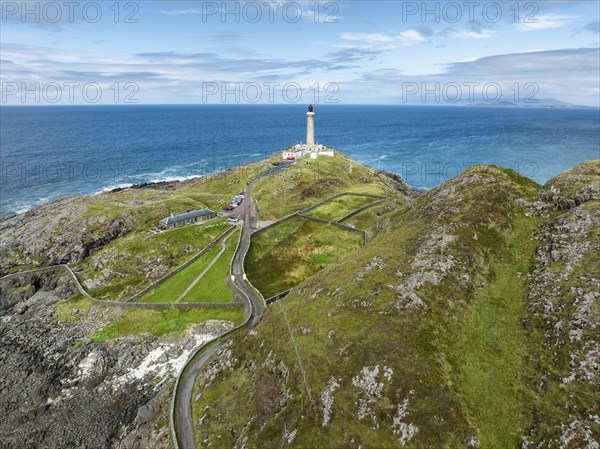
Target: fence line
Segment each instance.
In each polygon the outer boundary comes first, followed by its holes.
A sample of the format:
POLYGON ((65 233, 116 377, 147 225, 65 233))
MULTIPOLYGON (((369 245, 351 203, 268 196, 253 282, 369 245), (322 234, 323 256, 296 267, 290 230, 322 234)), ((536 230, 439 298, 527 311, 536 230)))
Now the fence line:
POLYGON ((268 306, 269 305, 283 298, 289 294, 292 289, 291 287, 290 289, 286 290, 275 295, 265 300, 265 302, 268 306))
POLYGON ((340 197, 347 195, 351 195, 371 198, 378 199, 383 199, 388 198, 381 195, 367 194, 352 192, 344 192, 332 196, 327 198, 316 204, 298 212, 301 214, 305 214, 313 210, 326 203, 334 200, 340 197))
POLYGON ((187 261, 159 279, 133 296, 126 300, 126 302, 135 302, 146 294, 186 268, 192 264, 230 233, 236 228, 232 226, 203 248, 195 255, 187 261))
POLYGON ((350 213, 338 220, 337 219, 337 223, 341 223, 351 218, 369 208, 377 206, 391 200, 387 197, 378 201, 368 204, 350 213))
POLYGON ((310 216, 308 215, 298 214, 299 217, 312 221, 319 223, 331 225, 338 227, 342 229, 361 234, 363 237, 365 245, 367 241, 366 235, 366 231, 359 229, 355 228, 351 226, 340 223, 334 222, 319 218, 310 216))
POLYGON ((240 304, 235 302, 223 303, 208 302, 200 303, 144 303, 100 300, 91 296, 83 287, 75 274, 67 264, 59 264, 34 270, 30 270, 11 274, 0 279, 1 282, 9 278, 16 278, 42 272, 53 271, 63 269, 75 285, 77 289, 83 296, 94 304, 110 307, 136 308, 143 309, 156 309, 179 308, 205 308, 209 309, 220 308, 238 308, 240 304))

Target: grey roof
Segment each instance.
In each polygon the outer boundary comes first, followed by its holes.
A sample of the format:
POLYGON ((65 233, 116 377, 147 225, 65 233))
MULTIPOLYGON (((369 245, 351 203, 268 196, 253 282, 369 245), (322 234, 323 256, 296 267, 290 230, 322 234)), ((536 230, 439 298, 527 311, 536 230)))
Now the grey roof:
POLYGON ((204 216, 214 214, 215 212, 209 209, 203 209, 186 213, 166 218, 159 222, 166 225, 204 216))

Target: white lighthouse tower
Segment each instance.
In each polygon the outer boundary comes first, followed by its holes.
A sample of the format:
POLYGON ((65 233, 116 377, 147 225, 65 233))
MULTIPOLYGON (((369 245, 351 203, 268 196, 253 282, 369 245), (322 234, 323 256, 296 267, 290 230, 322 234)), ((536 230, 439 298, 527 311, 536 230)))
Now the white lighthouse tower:
POLYGON ((307 128, 306 143, 302 144, 302 143, 290 147, 283 151, 282 155, 284 160, 296 160, 310 154, 310 159, 317 159, 320 155, 331 156, 335 155, 333 148, 328 147, 321 144, 315 144, 315 140, 314 119, 315 115, 313 106, 309 104, 307 115, 307 128))
POLYGON ((307 130, 306 145, 310 146, 314 145, 314 138, 315 134, 314 129, 314 117, 315 115, 314 110, 312 105, 309 105, 307 115, 307 130))

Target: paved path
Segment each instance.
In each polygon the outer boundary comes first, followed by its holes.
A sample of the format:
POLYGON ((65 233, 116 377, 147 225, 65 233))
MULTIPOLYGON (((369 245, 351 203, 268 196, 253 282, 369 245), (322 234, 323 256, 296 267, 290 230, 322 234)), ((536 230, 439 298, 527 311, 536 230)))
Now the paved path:
MULTIPOLYGON (((258 297, 253 290, 248 287, 245 281, 244 261, 250 245, 250 238, 257 225, 257 218, 256 205, 252 202, 251 191, 252 183, 264 176, 274 175, 294 164, 285 162, 260 174, 249 182, 245 190, 245 198, 241 205, 236 210, 235 216, 243 220, 243 227, 239 247, 232 264, 232 275, 234 294, 236 289, 249 300, 250 312, 245 314, 249 325, 254 326, 260 321, 264 307, 263 299, 258 297)), ((198 375, 212 355, 216 353, 226 342, 229 338, 223 338, 204 351, 200 350, 197 357, 193 358, 180 379, 175 394, 173 407, 176 412, 175 433, 175 449, 197 449, 195 442, 192 412, 192 397, 194 385, 198 375)))
POLYGON ((196 449, 191 403, 195 381, 200 372, 211 356, 221 348, 225 341, 220 341, 204 351, 188 366, 184 376, 181 378, 178 390, 177 402, 175 406, 177 409, 177 443, 176 448, 183 449, 196 449))
MULTIPOLYGON (((247 324, 254 326, 260 321, 264 307, 263 299, 258 297, 253 290, 248 287, 245 281, 244 261, 250 245, 250 237, 257 226, 256 205, 252 202, 251 191, 251 184, 263 176, 273 175, 287 168, 293 164, 281 164, 280 166, 267 170, 248 183, 245 190, 245 198, 241 205, 236 210, 236 216, 244 221, 239 248, 234 257, 231 274, 234 286, 248 299, 251 312, 248 316, 247 324)), ((204 351, 200 350, 199 355, 193 359, 179 380, 174 399, 174 411, 176 411, 175 428, 175 447, 179 449, 197 449, 195 442, 192 412, 192 399, 194 384, 199 373, 212 355, 219 350, 229 338, 223 338, 204 351)))

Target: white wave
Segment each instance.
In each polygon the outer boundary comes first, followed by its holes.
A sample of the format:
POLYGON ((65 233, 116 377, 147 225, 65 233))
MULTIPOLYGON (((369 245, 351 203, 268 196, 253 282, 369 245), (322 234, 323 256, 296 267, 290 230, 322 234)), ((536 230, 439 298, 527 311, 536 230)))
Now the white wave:
POLYGON ((109 192, 115 189, 122 189, 130 187, 135 184, 129 183, 119 183, 102 188, 93 193, 92 195, 98 195, 100 194, 109 192))
POLYGON ((196 178, 203 176, 199 174, 192 174, 194 175, 184 176, 159 176, 144 182, 152 183, 169 182, 177 181, 181 181, 180 182, 196 178))

